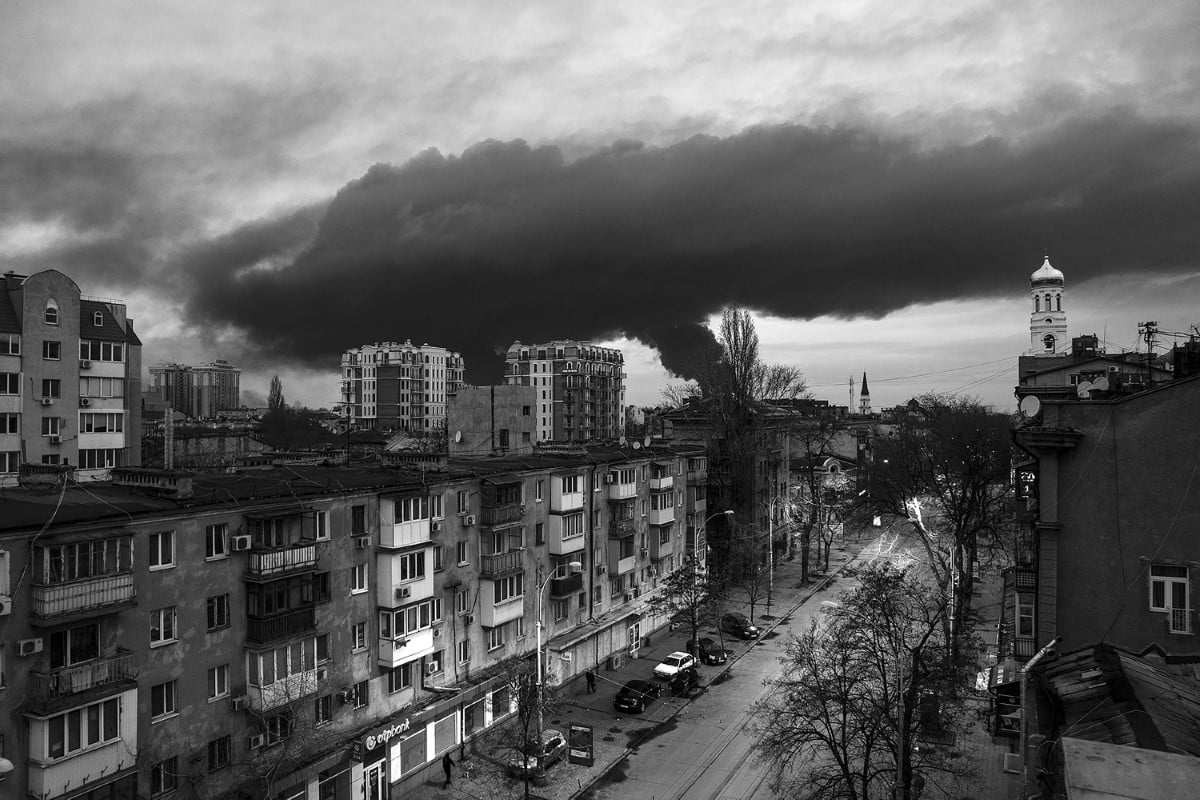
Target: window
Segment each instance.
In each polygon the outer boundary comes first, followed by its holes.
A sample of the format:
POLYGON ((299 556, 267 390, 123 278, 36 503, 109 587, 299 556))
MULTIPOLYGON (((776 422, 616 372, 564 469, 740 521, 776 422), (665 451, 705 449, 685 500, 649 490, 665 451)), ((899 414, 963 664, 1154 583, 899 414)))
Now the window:
POLYGON ((317 727, 332 722, 332 695, 324 695, 316 699, 314 703, 314 723, 317 727))
POLYGON ((456 545, 456 555, 459 566, 464 566, 469 563, 468 556, 467 542, 458 542, 456 545))
POLYGON ((1150 611, 1170 612, 1174 610, 1186 610, 1190 608, 1189 600, 1188 567, 1179 565, 1151 564, 1150 569, 1150 611))
POLYGON ((104 433, 123 432, 124 428, 123 424, 124 414, 119 412, 113 413, 103 413, 89 412, 80 414, 80 433, 104 433))
POLYGON ((531 407, 528 405, 522 405, 522 416, 530 416, 531 412, 531 407))
POLYGON ((387 675, 388 681, 388 693, 395 693, 412 687, 412 662, 398 666, 389 670, 387 675))
POLYGON ((535 484, 535 501, 540 502, 544 499, 544 480, 537 480, 535 484))
POLYGON ((437 572, 444 570, 444 560, 446 548, 445 546, 438 546, 433 549, 434 563, 434 571, 437 572))
POLYGON ((80 340, 80 359, 100 362, 123 363, 124 344, 118 342, 91 340, 80 340))
POLYGON ((357 651, 367 648, 367 622, 358 622, 353 624, 352 629, 353 645, 353 649, 357 651))
POLYGON ((367 566, 364 564, 356 565, 351 568, 351 594, 359 594, 367 591, 367 566))
POLYGON ((48 305, 44 311, 44 323, 50 325, 59 325, 59 312, 56 306, 52 305, 48 305))
POLYGON ((313 573, 311 584, 311 593, 314 602, 319 603, 331 602, 332 596, 330 581, 330 574, 326 572, 313 573))
POLYGON ((230 616, 229 593, 216 596, 208 597, 206 605, 207 619, 207 630, 211 631, 227 627, 230 623, 230 616))
POLYGON ((207 670, 208 700, 214 700, 229 695, 229 664, 223 664, 207 670))
POLYGON ((231 736, 227 735, 211 741, 207 744, 207 754, 208 772, 212 773, 229 766, 231 759, 231 736))
POLYGON ((120 398, 125 396, 125 383, 122 378, 80 377, 80 396, 90 398, 120 398))
POLYGON ((20 335, 15 333, 0 333, 0 355, 20 355, 21 351, 20 343, 21 339, 20 335))
POLYGON ((178 768, 177 757, 173 756, 153 764, 151 771, 151 796, 160 796, 174 791, 178 784, 178 768))
POLYGON ((468 598, 468 592, 465 590, 455 590, 454 601, 454 609, 456 614, 467 614, 469 609, 468 598))
POLYGON ((658 542, 661 545, 666 545, 670 543, 671 537, 672 526, 664 526, 659 529, 658 542))
POLYGON ((397 522, 410 522, 429 518, 429 497, 412 497, 395 501, 395 518, 397 522))
POLYGON ((1046 352, 1054 352, 1056 341, 1053 335, 1048 334, 1043 337, 1043 347, 1046 352))
POLYGON ((1015 625, 1016 635, 1020 637, 1034 637, 1034 605, 1033 596, 1017 594, 1015 608, 1015 625))
POLYGON ((459 664, 467 664, 470 660, 470 645, 469 640, 462 640, 456 646, 456 651, 457 659, 459 664))
POLYGON ((43 360, 52 360, 56 361, 61 360, 61 342, 57 341, 43 340, 43 360))
POLYGON ((155 721, 177 714, 176 701, 176 682, 174 680, 151 686, 150 691, 151 720, 155 721))
POLYGON ((330 539, 330 533, 328 523, 328 512, 324 511, 317 511, 313 513, 314 533, 315 540, 326 540, 330 539))
POLYGON ((469 513, 470 508, 469 503, 469 496, 467 491, 463 490, 458 490, 456 497, 456 513, 461 514, 469 513))
POLYGON ((506 640, 505 635, 505 626, 501 625, 496 627, 487 629, 488 639, 488 651, 494 650, 503 646, 506 640))
POLYGON ((50 585, 66 583, 81 579, 122 573, 131 571, 131 537, 122 537, 93 541, 87 541, 39 548, 38 552, 41 562, 39 572, 44 583, 50 585))
POLYGON ((206 525, 205 542, 205 556, 208 561, 228 557, 228 526, 224 523, 206 525))
POLYGON ((582 535, 585 531, 584 521, 585 521, 584 513, 582 511, 562 516, 562 536, 564 539, 582 535))
POLYGON ((149 540, 148 562, 150 570, 162 569, 174 567, 173 539, 174 535, 173 531, 150 533, 149 540))
POLYGON ((578 475, 562 476, 561 481, 563 494, 572 494, 581 492, 581 482, 579 474, 578 475))
POLYGON ((172 643, 176 641, 176 607, 169 607, 150 611, 150 646, 154 647, 172 643))
POLYGON ((328 657, 328 639, 326 635, 291 642, 269 650, 247 654, 247 680, 250 685, 261 687, 269 686, 290 676, 312 671, 328 657))
POLYGON ((7 434, 14 434, 20 432, 20 413, 0 413, 0 435, 7 434))
POLYGON ((369 680, 363 680, 353 686, 353 705, 355 709, 363 708, 369 705, 369 680))
POLYGON ((512 600, 523 596, 523 574, 517 574, 510 576, 496 579, 493 583, 494 595, 494 603, 498 604, 512 600))
POLYGON ((103 315, 101 311, 97 311, 93 313, 93 325, 97 327, 103 327, 103 315))
POLYGON ((0 394, 13 395, 21 394, 20 379, 20 373, 0 373, 0 394))
POLYGON ((541 545, 545 544, 545 540, 544 523, 538 521, 535 525, 535 545, 541 545))
POLYGON ((444 497, 440 494, 430 495, 429 502, 430 512, 433 519, 440 519, 444 518, 444 497))
POLYGON ((86 469, 113 468, 122 464, 122 458, 123 450, 115 448, 101 448, 97 449, 79 449, 79 468, 86 469))
POLYGON ((419 551, 401 556, 398 560, 400 569, 400 580, 403 582, 417 580, 422 578, 426 575, 425 564, 425 551, 419 551))
POLYGON ((264 738, 264 746, 269 747, 279 744, 287 740, 291 735, 293 727, 293 721, 290 713, 285 712, 263 720, 258 727, 259 732, 264 738))
POLYGON ((359 535, 367 532, 366 517, 366 505, 356 505, 351 508, 351 531, 352 535, 359 535))
POLYGON ((570 603, 569 599, 553 600, 552 603, 552 608, 555 621, 561 621, 566 619, 569 613, 570 603))
POLYGON ((52 717, 47 721, 48 735, 48 754, 50 758, 61 758, 91 746, 119 739, 119 699, 113 698, 52 717))
MULTIPOLYGON (((50 665, 52 669, 60 669, 84 663, 98 658, 100 653, 100 631, 98 623, 91 623, 66 630, 55 632, 50 635, 50 665)), ((8 567, 4 560, 0 560, 0 568, 8 567)), ((0 584, 8 577, 6 575, 0 578, 0 584)))
POLYGON ((43 437, 50 436, 58 436, 60 433, 60 426, 61 420, 57 417, 46 417, 41 419, 41 434, 43 437))
POLYGON ((43 398, 61 398, 61 381, 58 379, 42 379, 42 391, 41 393, 43 398))
POLYGON ((6 451, 0 453, 0 473, 13 473, 18 471, 20 460, 21 451, 6 451))

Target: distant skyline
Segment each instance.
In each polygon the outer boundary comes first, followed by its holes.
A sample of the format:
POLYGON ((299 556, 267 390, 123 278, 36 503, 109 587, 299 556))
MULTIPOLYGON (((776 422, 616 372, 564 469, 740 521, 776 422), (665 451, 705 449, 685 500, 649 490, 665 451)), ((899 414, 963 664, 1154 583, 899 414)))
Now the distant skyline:
POLYGON ((1028 345, 1028 278, 1046 252, 1066 275, 1069 328, 1132 349, 1141 319, 1181 332, 1200 320, 1200 48, 1200 6, 1193 2, 888 3, 881 0, 565 4, 463 2, 444 7, 394 3, 200 5, 180 3, 4 3, 0 33, 0 270, 62 269, 89 294, 123 298, 145 345, 144 362, 230 360, 243 369, 243 388, 265 394, 270 375, 280 373, 289 399, 324 407, 337 401, 339 354, 365 342, 411 338, 463 351, 471 383, 498 380, 510 341, 584 338, 621 345, 629 360, 630 403, 655 404, 673 374, 687 375, 721 308, 733 302, 756 312, 764 360, 798 365, 817 397, 848 403, 848 378, 868 374, 874 407, 893 405, 925 391, 959 391, 1011 409, 1017 357, 1028 345))

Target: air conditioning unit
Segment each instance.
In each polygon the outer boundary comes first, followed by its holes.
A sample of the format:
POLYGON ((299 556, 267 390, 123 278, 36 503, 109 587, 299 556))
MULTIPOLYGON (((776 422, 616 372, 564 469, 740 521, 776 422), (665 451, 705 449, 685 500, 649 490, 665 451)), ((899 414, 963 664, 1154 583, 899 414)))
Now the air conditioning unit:
POLYGON ((648 557, 649 553, 649 552, 648 548, 641 548, 640 553, 640 557, 644 558, 648 557))
POLYGON ((86 408, 90 406, 90 399, 83 396, 80 400, 80 407, 86 408))
POLYGON ((47 437, 49 444, 61 444, 61 436, 57 434, 52 434, 47 437))
POLYGON ((265 737, 261 734, 255 734, 248 737, 248 748, 252 750, 261 749, 265 743, 265 737))
POLYGON ((473 514, 467 514, 463 519, 464 524, 467 526, 472 526, 476 524, 476 516, 473 514))
POLYGON ((230 702, 232 710, 236 712, 245 710, 248 705, 248 697, 245 695, 239 695, 231 698, 230 702))
POLYGON ((355 547, 358 549, 365 549, 369 547, 370 543, 370 536, 355 536, 355 547))
POLYGON ((435 660, 429 661, 426 666, 426 672, 431 675, 437 673, 441 671, 441 666, 439 662, 435 660))
POLYGON ((318 682, 328 680, 328 666, 318 666, 316 673, 316 677, 318 682))
POLYGON ((12 601, 11 597, 4 595, 0 595, 0 616, 10 615, 12 608, 12 601))
POLYGON ((18 640, 18 655, 23 656, 28 656, 42 652, 43 648, 43 638, 39 637, 30 639, 18 640))
POLYGON ((597 574, 604 575, 607 572, 606 565, 600 564, 602 565, 597 565, 596 570, 597 574))
POLYGON ((464 618, 465 624, 471 624, 475 622, 475 614, 467 614, 464 618))
POLYGON ((53 399, 48 397, 41 398, 41 406, 49 406, 53 405, 53 399))
POLYGON ((351 704, 354 699, 354 691, 348 689, 337 692, 337 697, 342 704, 351 704))
POLYGON ((1109 365, 1108 371, 1112 373, 1116 373, 1120 371, 1120 367, 1117 365, 1109 365))
POLYGON ((89 369, 93 366, 91 360, 85 359, 80 359, 79 365, 81 369, 89 369))
POLYGON ((405 599, 410 597, 412 592, 411 587, 399 587, 395 589, 395 598, 399 600, 400 599, 405 599))
POLYGON ((443 527, 443 523, 436 521, 431 524, 431 528, 432 532, 438 532, 442 531, 443 527))
POLYGON ((235 551, 243 551, 250 550, 252 546, 252 537, 249 535, 236 535, 232 537, 232 549, 235 551))
POLYGON ((434 628, 432 635, 435 639, 442 637, 442 632, 441 628, 434 628))

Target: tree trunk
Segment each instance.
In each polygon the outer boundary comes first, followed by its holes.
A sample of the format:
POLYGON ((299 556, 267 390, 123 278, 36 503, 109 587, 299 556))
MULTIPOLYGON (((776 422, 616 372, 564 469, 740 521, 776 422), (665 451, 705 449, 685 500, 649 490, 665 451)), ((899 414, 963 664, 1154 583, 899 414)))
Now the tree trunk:
POLYGON ((811 526, 807 524, 801 536, 801 584, 807 584, 809 579, 809 561, 811 541, 811 526))

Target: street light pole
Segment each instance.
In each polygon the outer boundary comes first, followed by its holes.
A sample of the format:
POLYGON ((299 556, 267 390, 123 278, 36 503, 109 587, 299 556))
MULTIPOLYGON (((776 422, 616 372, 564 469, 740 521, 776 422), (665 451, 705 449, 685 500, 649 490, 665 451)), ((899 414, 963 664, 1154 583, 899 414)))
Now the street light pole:
MULTIPOLYGON (((554 568, 551 573, 543 578, 541 569, 539 565, 535 582, 537 592, 536 607, 536 656, 537 662, 536 683, 537 734, 539 742, 544 725, 542 696, 543 690, 543 673, 544 669, 542 647, 543 605, 542 600, 544 591, 557 576, 559 567, 554 568)), ((579 574, 582 570, 582 563, 578 561, 572 561, 565 565, 568 569, 568 575, 579 574)))

